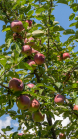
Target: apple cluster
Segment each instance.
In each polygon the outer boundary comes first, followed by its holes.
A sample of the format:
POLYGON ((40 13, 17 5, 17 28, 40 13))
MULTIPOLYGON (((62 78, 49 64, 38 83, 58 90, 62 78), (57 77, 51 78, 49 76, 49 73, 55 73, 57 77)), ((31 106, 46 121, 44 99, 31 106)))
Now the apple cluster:
MULTIPOLYGON (((28 109, 31 113, 32 111, 32 119, 36 122, 40 122, 44 120, 44 114, 43 116, 39 110, 40 104, 38 100, 36 99, 30 99, 29 96, 25 95, 27 94, 22 94, 18 96, 16 100, 16 103, 19 109, 23 110, 27 110, 28 109)), ((13 90, 14 91, 22 91, 24 89, 24 85, 22 81, 21 80, 16 78, 12 78, 9 83, 9 88, 13 90)), ((31 84, 27 84, 27 87, 31 88, 34 87, 34 84, 30 83, 31 84)), ((36 92, 37 91, 33 92, 36 93, 36 92)))
MULTIPOLYGON (((35 38, 31 37, 29 38, 25 38, 24 42, 24 46, 23 44, 21 52, 23 55, 30 56, 31 54, 35 54, 34 58, 32 59, 34 60, 30 59, 26 62, 35 70, 36 66, 36 63, 38 65, 42 65, 45 61, 45 56, 36 50, 32 48, 35 44, 34 39, 35 38)), ((24 30, 22 22, 17 20, 14 20, 11 24, 11 28, 13 32, 16 32, 13 34, 13 38, 15 41, 18 37, 19 38, 22 40, 22 37, 19 33, 23 30, 24 30)), ((32 20, 26 20, 26 21, 28 24, 30 28, 32 25, 32 20)))
MULTIPOLYGON (((44 115, 42 115, 40 109, 39 111, 40 105, 40 104, 38 100, 34 98, 35 99, 30 98, 27 94, 20 94, 16 99, 16 103, 18 108, 22 110, 27 110, 32 113, 32 119, 36 122, 40 122, 44 120, 44 115)), ((35 70, 36 66, 33 65, 37 65, 35 64, 40 65, 44 63, 45 61, 45 56, 36 50, 31 47, 34 45, 35 45, 34 38, 32 37, 28 38, 25 38, 24 42, 24 46, 22 48, 21 53, 24 55, 29 56, 33 53, 35 54, 33 59, 35 60, 30 59, 26 62, 35 70)), ((19 33, 23 30, 24 30, 22 22, 17 20, 14 20, 11 24, 11 28, 13 32, 16 32, 13 34, 13 38, 15 41, 18 37, 19 38, 22 40, 22 36, 19 33)), ((24 89, 24 85, 22 81, 22 80, 16 78, 12 78, 9 83, 9 88, 15 92, 18 91, 23 91, 24 89)), ((29 26, 28 28, 32 26, 32 21, 30 20, 25 21, 27 22, 29 26)), ((33 88, 34 86, 34 84, 30 83, 28 84, 27 85, 28 88, 33 88)), ((36 89, 35 92, 33 93, 36 93, 36 89)))

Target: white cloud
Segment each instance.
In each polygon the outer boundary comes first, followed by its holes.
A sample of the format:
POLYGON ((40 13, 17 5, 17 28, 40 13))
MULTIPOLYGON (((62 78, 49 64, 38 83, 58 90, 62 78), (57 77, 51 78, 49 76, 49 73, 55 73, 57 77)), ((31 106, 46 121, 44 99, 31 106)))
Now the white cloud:
MULTIPOLYGON (((70 122, 69 118, 68 116, 65 120, 63 117, 63 114, 58 115, 60 116, 55 115, 55 119, 56 120, 52 119, 53 125, 55 121, 58 120, 62 120, 61 125, 62 123, 62 127, 67 126, 70 122)), ((11 120, 12 120, 10 116, 9 116, 4 119, 6 120, 0 120, 0 129, 0 133, 4 133, 1 131, 2 128, 6 128, 7 126, 11 126, 11 120)), ((23 130, 26 130, 27 128, 24 123, 20 126, 22 127, 21 133, 23 133, 23 130)), ((14 127, 15 126, 17 127, 20 125, 17 123, 12 123, 14 127)), ((30 133, 34 133, 35 132, 34 129, 30 129, 29 131, 30 133)), ((7 131, 6 134, 9 135, 14 132, 10 131, 7 131)), ((45 118, 44 121, 47 121, 46 116, 45 114, 45 118)), ((56 138, 59 139, 59 137, 56 138)), ((1 137, 1 139, 2 139, 2 138, 1 137)))
POLYGON ((0 132, 2 133, 1 129, 3 128, 7 128, 6 127, 11 125, 11 117, 9 115, 8 118, 7 116, 5 120, 0 120, 0 132))

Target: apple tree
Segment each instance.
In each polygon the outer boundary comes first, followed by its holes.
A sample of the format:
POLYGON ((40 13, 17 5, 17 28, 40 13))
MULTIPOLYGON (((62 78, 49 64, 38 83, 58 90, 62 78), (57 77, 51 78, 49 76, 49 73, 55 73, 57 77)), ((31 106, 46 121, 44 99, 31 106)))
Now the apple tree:
POLYGON ((3 129, 2 128, 3 134, 0 133, 2 137, 11 139, 19 139, 17 138, 26 139, 24 138, 31 139, 39 139, 46 138, 51 139, 49 138, 55 139, 59 136, 60 139, 77 139, 78 137, 78 87, 78 52, 74 52, 75 42, 78 42, 78 18, 77 14, 78 8, 77 0, 76 1, 72 0, 24 0, 0 0, 0 20, 4 22, 2 29, 2 32, 6 32, 5 39, 5 43, 0 46, 0 117, 5 114, 9 114, 13 120, 18 119, 19 125, 18 130, 9 135, 11 136, 6 135, 6 131, 12 130, 12 127, 9 126, 3 129), (74 12, 70 14, 69 19, 71 21, 76 20, 73 22, 69 25, 70 28, 65 30, 64 27, 60 26, 58 21, 55 21, 55 16, 52 14, 58 4, 58 3, 65 4, 70 7, 74 12), (53 120, 55 119, 55 115, 60 116, 58 115, 62 114, 64 119, 69 116, 70 123, 66 126, 62 127, 61 120, 56 120, 54 123, 53 120), (64 42, 61 42, 60 39, 61 35, 60 34, 61 30, 63 33, 63 35, 68 35, 68 39, 64 42), (18 134, 18 131, 21 130, 21 126, 24 122, 26 128, 23 132, 23 134, 18 134), (18 108, 18 111, 12 109, 15 104, 18 108), (34 130, 34 133, 29 133, 30 128, 34 130), (72 29, 73 25, 75 28, 75 30, 72 29))

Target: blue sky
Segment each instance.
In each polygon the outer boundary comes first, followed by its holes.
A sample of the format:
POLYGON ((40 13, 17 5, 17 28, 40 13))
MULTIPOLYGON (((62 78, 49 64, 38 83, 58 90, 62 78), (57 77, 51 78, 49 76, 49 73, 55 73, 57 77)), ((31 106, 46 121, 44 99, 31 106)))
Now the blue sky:
MULTIPOLYGON (((64 4, 58 4, 58 6, 56 6, 54 11, 53 12, 53 13, 55 17, 55 21, 58 21, 61 26, 65 29, 68 29, 70 24, 75 21, 73 20, 74 21, 69 21, 69 15, 74 12, 72 11, 74 10, 70 9, 70 7, 64 4)), ((2 31, 2 27, 4 23, 5 22, 0 21, 0 45, 3 45, 1 44, 5 43, 5 32, 2 32, 1 29, 2 31)), ((69 36, 70 35, 62 35, 62 33, 61 31, 61 36, 62 36, 61 39, 62 42, 66 41, 69 36)), ((9 125, 10 123, 11 127, 14 126, 14 122, 16 121, 11 120, 10 117, 8 117, 9 121, 8 119, 8 124, 5 125, 9 125)), ((1 117, 0 118, 0 124, 2 120, 3 123, 4 122, 7 120, 6 117, 6 115, 5 115, 1 117)), ((13 108, 16 109, 17 109, 16 105, 15 104, 13 108)), ((17 125, 16 125, 13 131, 17 129, 17 125)), ((75 27, 70 27, 75 30, 76 30, 75 27)), ((76 52, 77 50, 77 46, 74 51, 76 52)), ((77 45, 77 42, 75 42, 75 45, 77 45)), ((0 126, 0 130, 2 126, 1 127, 1 123, 0 126)), ((65 123, 67 122, 66 120, 65 123)), ((17 124, 17 121, 16 122, 17 124)))

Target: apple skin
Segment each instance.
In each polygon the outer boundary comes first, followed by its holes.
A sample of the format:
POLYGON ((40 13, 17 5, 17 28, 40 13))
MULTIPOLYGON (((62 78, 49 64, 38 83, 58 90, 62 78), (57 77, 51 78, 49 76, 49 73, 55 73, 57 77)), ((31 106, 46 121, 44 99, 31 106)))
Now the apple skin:
POLYGON ((24 89, 24 85, 22 81, 22 80, 16 78, 12 78, 9 83, 9 88, 14 90, 15 91, 22 91, 24 89))
POLYGON ((34 38, 32 37, 28 38, 29 39, 25 38, 24 43, 25 44, 29 44, 31 46, 35 45, 34 38))
POLYGON ((34 84, 30 83, 26 85, 30 88, 31 88, 35 86, 34 84))
POLYGON ((40 106, 40 103, 37 101, 39 100, 33 99, 30 103, 29 111, 33 112, 38 110, 40 106))
POLYGON ((19 33, 23 30, 23 26, 22 22, 18 20, 14 20, 11 24, 11 28, 13 32, 19 33))
POLYGON ((35 61, 31 60, 28 60, 27 62, 33 69, 34 70, 36 69, 36 65, 35 67, 36 64, 35 61))
MULTIPOLYGON (((30 88, 33 88, 35 85, 31 83, 30 83, 26 85, 30 88)), ((34 93, 38 92, 37 91, 36 89, 34 93)))
POLYGON ((57 57, 58 61, 61 61, 62 59, 62 57, 58 56, 57 57))
POLYGON ((59 136, 60 139, 66 139, 66 135, 62 133, 60 133, 59 136))
POLYGON ((17 134, 20 136, 21 136, 24 134, 22 133, 17 134))
POLYGON ((34 57, 34 62, 35 60, 36 64, 40 65, 44 63, 45 61, 45 56, 43 54, 39 53, 37 53, 34 57))
POLYGON ((55 96, 57 97, 54 98, 54 102, 59 105, 62 105, 64 103, 65 97, 62 95, 59 94, 55 96))
POLYGON ((26 21, 29 25, 30 28, 32 25, 32 20, 26 20, 26 21))
POLYGON ((28 109, 30 105, 30 98, 26 95, 20 95, 18 98, 17 96, 16 103, 19 109, 24 110, 28 109))
POLYGON ((70 58, 70 57, 69 53, 63 53, 63 55, 61 56, 57 56, 59 62, 60 61, 67 59, 65 58, 70 58))
POLYGON ((73 109, 73 110, 77 110, 78 112, 78 105, 75 105, 73 109))
POLYGON ((27 56, 31 55, 32 52, 32 48, 28 45, 24 45, 22 48, 22 53, 27 55, 27 56))
POLYGON ((63 60, 67 59, 65 58, 70 58, 70 57, 69 53, 63 53, 63 60))
POLYGON ((32 48, 32 53, 38 53, 38 51, 32 48))
POLYGON ((37 111, 35 112, 33 112, 32 117, 32 119, 36 122, 40 122, 44 121, 44 119, 45 115, 42 115, 40 111, 39 112, 37 111))

